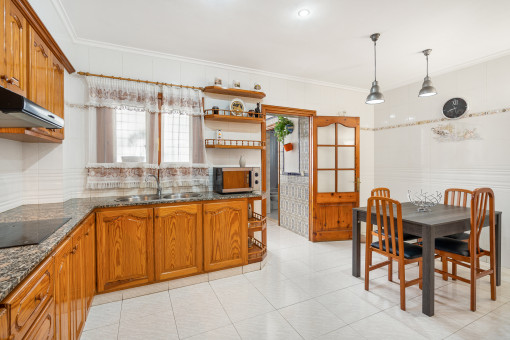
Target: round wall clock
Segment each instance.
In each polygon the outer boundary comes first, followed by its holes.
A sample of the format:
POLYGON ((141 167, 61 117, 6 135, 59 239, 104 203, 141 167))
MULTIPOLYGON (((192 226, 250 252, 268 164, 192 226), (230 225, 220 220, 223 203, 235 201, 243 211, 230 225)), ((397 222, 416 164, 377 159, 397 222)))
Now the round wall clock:
POLYGON ((443 112, 444 116, 450 119, 460 118, 467 110, 467 103, 464 99, 460 98, 452 98, 445 103, 443 107, 443 112))

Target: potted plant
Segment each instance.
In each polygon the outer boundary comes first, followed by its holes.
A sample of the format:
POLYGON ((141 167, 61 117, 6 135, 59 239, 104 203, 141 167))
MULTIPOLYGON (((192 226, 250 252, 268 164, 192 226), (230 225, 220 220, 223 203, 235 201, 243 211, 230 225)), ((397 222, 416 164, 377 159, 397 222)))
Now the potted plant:
MULTIPOLYGON (((284 142, 285 137, 292 133, 294 129, 294 125, 292 121, 286 117, 280 116, 279 118, 278 116, 278 121, 275 125, 274 129, 274 133, 277 140, 283 144, 284 142)), ((286 143, 288 144, 284 144, 284 150, 286 151, 290 151, 294 148, 293 147, 292 143, 286 143)))

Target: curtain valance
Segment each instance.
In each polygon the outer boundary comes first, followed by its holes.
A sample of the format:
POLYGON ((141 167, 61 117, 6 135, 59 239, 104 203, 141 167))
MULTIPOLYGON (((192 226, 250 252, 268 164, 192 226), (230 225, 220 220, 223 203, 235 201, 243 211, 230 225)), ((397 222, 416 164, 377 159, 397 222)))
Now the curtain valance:
POLYGON ((166 86, 162 86, 162 101, 161 112, 165 113, 198 116, 203 115, 202 104, 202 91, 195 89, 166 86))
POLYGON ((159 86, 151 84, 108 78, 90 76, 86 77, 89 89, 89 106, 98 107, 103 107, 115 109, 124 109, 144 111, 153 113, 159 111, 158 100, 158 95, 160 91, 159 86))
POLYGON ((126 188, 137 188, 154 187, 155 185, 154 181, 146 182, 145 180, 148 175, 158 175, 158 166, 156 165, 144 163, 95 163, 86 166, 88 172, 87 181, 87 188, 92 189, 126 188))

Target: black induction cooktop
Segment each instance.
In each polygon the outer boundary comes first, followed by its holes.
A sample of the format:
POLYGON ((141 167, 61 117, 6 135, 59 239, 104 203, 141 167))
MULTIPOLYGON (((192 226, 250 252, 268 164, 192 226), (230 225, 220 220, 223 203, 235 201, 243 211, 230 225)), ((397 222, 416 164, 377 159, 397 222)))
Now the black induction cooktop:
POLYGON ((72 218, 65 218, 14 222, 0 223, 0 249, 12 247, 39 244, 45 240, 55 231, 66 223, 72 218))

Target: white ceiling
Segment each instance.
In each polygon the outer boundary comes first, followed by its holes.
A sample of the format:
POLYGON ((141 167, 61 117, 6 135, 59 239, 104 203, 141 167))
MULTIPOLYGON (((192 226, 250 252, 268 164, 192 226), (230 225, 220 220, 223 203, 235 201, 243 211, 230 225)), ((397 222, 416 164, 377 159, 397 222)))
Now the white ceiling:
POLYGON ((509 0, 384 0, 306 0, 68 0, 55 0, 60 2, 78 39, 107 43, 256 69, 368 89, 373 77, 373 47, 369 37, 371 33, 380 32, 381 37, 378 43, 378 79, 383 90, 423 79, 425 71, 425 60, 420 51, 427 48, 433 49, 430 59, 431 75, 504 54, 510 50, 509 0), (297 17, 297 11, 302 8, 309 8, 312 14, 305 19, 297 17))

